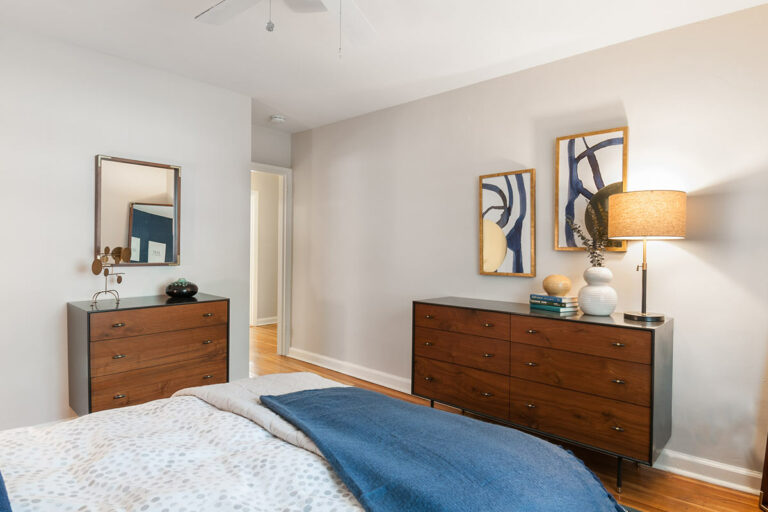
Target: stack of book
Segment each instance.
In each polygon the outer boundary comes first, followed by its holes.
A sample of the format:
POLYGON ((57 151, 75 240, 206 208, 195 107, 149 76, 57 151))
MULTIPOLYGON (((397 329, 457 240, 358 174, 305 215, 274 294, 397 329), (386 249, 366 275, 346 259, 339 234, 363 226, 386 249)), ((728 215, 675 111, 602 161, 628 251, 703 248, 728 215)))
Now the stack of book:
POLYGON ((533 310, 539 310, 552 312, 564 316, 575 315, 578 311, 578 297, 564 297, 536 294, 530 294, 530 308, 533 310))

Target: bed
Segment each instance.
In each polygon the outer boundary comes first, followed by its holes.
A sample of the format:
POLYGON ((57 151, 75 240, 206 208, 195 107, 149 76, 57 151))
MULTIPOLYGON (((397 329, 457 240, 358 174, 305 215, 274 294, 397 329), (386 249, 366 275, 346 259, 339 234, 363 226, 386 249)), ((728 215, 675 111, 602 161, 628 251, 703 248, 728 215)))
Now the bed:
MULTIPOLYGON (((379 500, 382 494, 397 497, 397 492, 381 491, 406 462, 399 461, 392 471, 377 470, 371 453, 396 436, 385 430, 397 415, 390 412, 377 424, 369 416, 390 406, 399 411, 403 402, 382 396, 384 407, 376 405, 363 412, 363 401, 346 412, 338 400, 351 404, 352 389, 310 373, 270 375, 223 384, 182 390, 169 399, 158 400, 141 405, 96 413, 58 424, 0 431, 0 466, 13 512, 50 511, 164 511, 173 512, 218 510, 243 512, 274 511, 448 510, 434 500, 403 502, 399 505, 379 500), (336 421, 346 422, 346 428, 362 423, 360 432, 322 434, 336 421), (347 437, 354 448, 345 453, 333 452, 333 442, 347 437), (360 471, 373 475, 374 492, 367 492, 360 471), (338 401, 327 410, 320 410, 321 404, 334 398, 338 401), (370 440, 381 434, 388 439, 370 440), (402 503, 421 503, 411 507, 402 503)), ((587 469, 569 453, 555 466, 572 465, 552 493, 568 497, 567 486, 574 482, 599 499, 603 510, 622 510, 587 469)), ((446 454, 433 449, 430 455, 447 462, 429 478, 460 489, 460 478, 452 477, 446 454)), ((441 412, 408 403, 402 417, 415 417, 424 413, 433 426, 448 423, 441 412)), ((516 498, 495 500, 494 510, 534 510, 516 498)), ((378 460, 390 465, 398 450, 387 445, 387 456, 378 460)), ((374 392, 357 397, 369 404, 379 399, 374 392)), ((546 443, 545 449, 565 451, 536 438, 535 443, 546 443)), ((555 510, 548 501, 535 510, 555 510)), ((450 414, 477 425, 485 423, 450 414)), ((420 464, 425 452, 414 455, 420 464)), ((423 436, 427 444, 436 434, 423 436)), ((458 425, 463 429, 474 424, 458 425)))

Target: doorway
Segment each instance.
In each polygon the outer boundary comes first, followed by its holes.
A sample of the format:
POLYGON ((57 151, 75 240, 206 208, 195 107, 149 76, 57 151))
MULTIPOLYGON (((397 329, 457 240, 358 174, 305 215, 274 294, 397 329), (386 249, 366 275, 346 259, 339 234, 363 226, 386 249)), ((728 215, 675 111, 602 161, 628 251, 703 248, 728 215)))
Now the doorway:
POLYGON ((290 169, 262 164, 253 164, 250 176, 251 189, 250 238, 250 335, 249 372, 251 377, 269 372, 259 354, 267 351, 281 355, 287 354, 290 343, 290 293, 292 198, 292 177, 290 169))

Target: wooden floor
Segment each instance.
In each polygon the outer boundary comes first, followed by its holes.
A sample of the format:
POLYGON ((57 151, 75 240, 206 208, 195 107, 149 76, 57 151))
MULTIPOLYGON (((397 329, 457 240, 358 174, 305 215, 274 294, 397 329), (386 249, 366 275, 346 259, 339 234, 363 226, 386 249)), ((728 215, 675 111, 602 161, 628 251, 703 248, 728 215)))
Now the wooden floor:
MULTIPOLYGON (((575 447, 568 447, 598 475, 608 490, 612 492, 620 503, 647 512, 668 511, 673 512, 696 511, 741 511, 754 512, 759 510, 757 496, 736 491, 680 476, 640 465, 625 463, 623 467, 623 487, 621 495, 615 492, 616 459, 575 447)), ((278 356, 276 352, 276 325, 251 327, 250 346, 251 359, 250 364, 251 376, 299 371, 309 371, 343 383, 377 391, 402 400, 428 406, 428 401, 343 374, 284 356, 278 356)), ((458 410, 435 404, 441 409, 459 413, 458 410)))

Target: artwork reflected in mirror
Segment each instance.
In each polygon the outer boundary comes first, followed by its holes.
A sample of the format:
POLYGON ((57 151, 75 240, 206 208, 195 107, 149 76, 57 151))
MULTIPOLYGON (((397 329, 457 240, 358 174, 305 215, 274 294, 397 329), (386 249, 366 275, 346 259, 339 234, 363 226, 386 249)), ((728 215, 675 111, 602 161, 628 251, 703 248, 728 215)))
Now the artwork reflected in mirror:
POLYGON ((98 155, 96 161, 96 226, 95 253, 99 255, 104 247, 126 247, 131 258, 122 260, 119 265, 179 265, 179 208, 180 168, 176 166, 117 158, 98 155))
POLYGON ((129 245, 132 249, 131 256, 131 263, 174 263, 173 244, 174 231, 173 227, 174 219, 174 209, 172 204, 132 203, 130 209, 129 234, 129 245))
MULTIPOLYGON (((608 196, 625 191, 627 178, 628 127, 610 129, 560 137, 556 141, 556 154, 555 249, 565 251, 580 251, 585 250, 579 243, 571 225, 573 223, 585 227, 590 237, 594 238, 598 231, 595 220, 607 231, 608 211, 608 196), (595 212, 595 216, 586 215, 588 205, 595 212)), ((626 251, 626 241, 609 240, 606 244, 606 251, 626 251)))
POLYGON ((480 195, 479 254, 481 274, 490 275, 535 277, 535 169, 523 170, 480 176, 479 191, 480 195))

